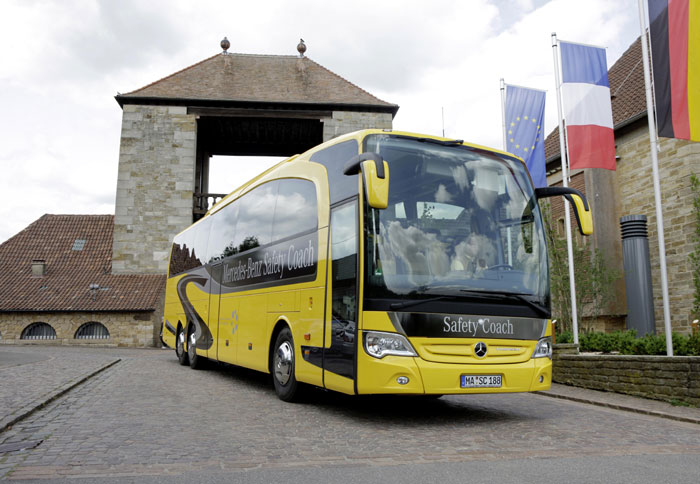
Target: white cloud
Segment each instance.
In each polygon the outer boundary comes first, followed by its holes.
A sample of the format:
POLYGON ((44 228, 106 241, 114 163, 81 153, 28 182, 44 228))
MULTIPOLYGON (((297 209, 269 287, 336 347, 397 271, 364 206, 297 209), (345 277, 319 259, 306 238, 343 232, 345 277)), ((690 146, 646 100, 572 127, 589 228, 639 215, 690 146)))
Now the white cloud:
POLYGON ((300 36, 308 43, 307 56, 382 99, 402 106, 393 124, 397 129, 441 133, 443 106, 446 135, 500 147, 500 101, 498 84, 501 77, 512 83, 548 89, 546 130, 550 131, 556 121, 550 32, 556 31, 563 39, 607 45, 610 66, 638 35, 636 2, 545 0, 471 0, 326 2, 321 0, 238 2, 171 0, 139 1, 79 0, 5 0, 0 6, 0 102, 3 112, 0 123, 2 136, 0 194, 0 241, 5 240, 44 213, 113 213, 122 112, 113 97, 118 92, 129 92, 219 52, 219 41, 227 35, 233 52, 295 55, 300 36))

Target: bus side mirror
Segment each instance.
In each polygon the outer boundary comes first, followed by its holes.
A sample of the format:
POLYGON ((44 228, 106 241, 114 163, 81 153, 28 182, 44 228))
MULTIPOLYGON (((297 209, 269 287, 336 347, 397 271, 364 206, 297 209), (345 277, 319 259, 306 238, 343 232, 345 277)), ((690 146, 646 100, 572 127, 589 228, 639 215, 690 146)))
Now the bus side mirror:
POLYGON ((593 231, 592 217, 589 205, 585 196, 578 190, 568 187, 544 187, 535 189, 535 194, 538 199, 546 198, 554 196, 564 196, 573 206, 580 233, 583 235, 591 235, 593 231))
POLYGON ((352 158, 345 164, 344 171, 344 175, 354 175, 362 172, 364 184, 366 191, 368 204, 373 208, 378 209, 385 209, 388 205, 389 179, 389 171, 388 164, 376 153, 366 152, 352 158))

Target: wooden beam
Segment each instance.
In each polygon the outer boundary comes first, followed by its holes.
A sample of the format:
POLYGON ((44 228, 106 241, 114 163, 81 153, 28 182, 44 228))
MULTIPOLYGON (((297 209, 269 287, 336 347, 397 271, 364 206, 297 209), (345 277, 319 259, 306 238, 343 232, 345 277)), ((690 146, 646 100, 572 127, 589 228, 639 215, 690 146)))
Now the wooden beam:
POLYGON ((225 108, 203 107, 188 107, 188 114, 211 117, 238 117, 261 118, 276 118, 299 119, 314 119, 319 120, 326 117, 332 117, 332 111, 310 110, 276 110, 264 109, 242 108, 225 108))

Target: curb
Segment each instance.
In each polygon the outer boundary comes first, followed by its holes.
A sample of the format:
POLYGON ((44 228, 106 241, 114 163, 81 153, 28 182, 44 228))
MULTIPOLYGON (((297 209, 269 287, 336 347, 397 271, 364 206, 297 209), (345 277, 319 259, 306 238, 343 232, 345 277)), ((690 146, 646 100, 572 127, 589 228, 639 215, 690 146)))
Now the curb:
POLYGON ((30 403, 20 410, 18 414, 0 420, 0 434, 9 429, 14 425, 68 392, 79 385, 120 362, 122 358, 116 358, 115 360, 103 365, 94 371, 84 376, 78 377, 78 379, 63 385, 40 400, 30 403))
POLYGON ((597 400, 583 398, 567 395, 536 391, 535 394, 553 398, 568 400, 576 402, 604 407, 619 410, 673 420, 687 423, 691 423, 700 425, 700 418, 687 417, 651 410, 634 407, 626 405, 604 402, 597 400))

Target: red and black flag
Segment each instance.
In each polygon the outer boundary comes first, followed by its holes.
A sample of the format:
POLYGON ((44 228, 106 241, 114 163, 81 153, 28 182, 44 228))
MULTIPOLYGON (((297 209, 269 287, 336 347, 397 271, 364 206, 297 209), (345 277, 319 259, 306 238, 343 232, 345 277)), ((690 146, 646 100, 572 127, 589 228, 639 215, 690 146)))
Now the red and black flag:
POLYGON ((700 0, 648 0, 651 44, 658 129, 659 136, 700 141, 700 0))

